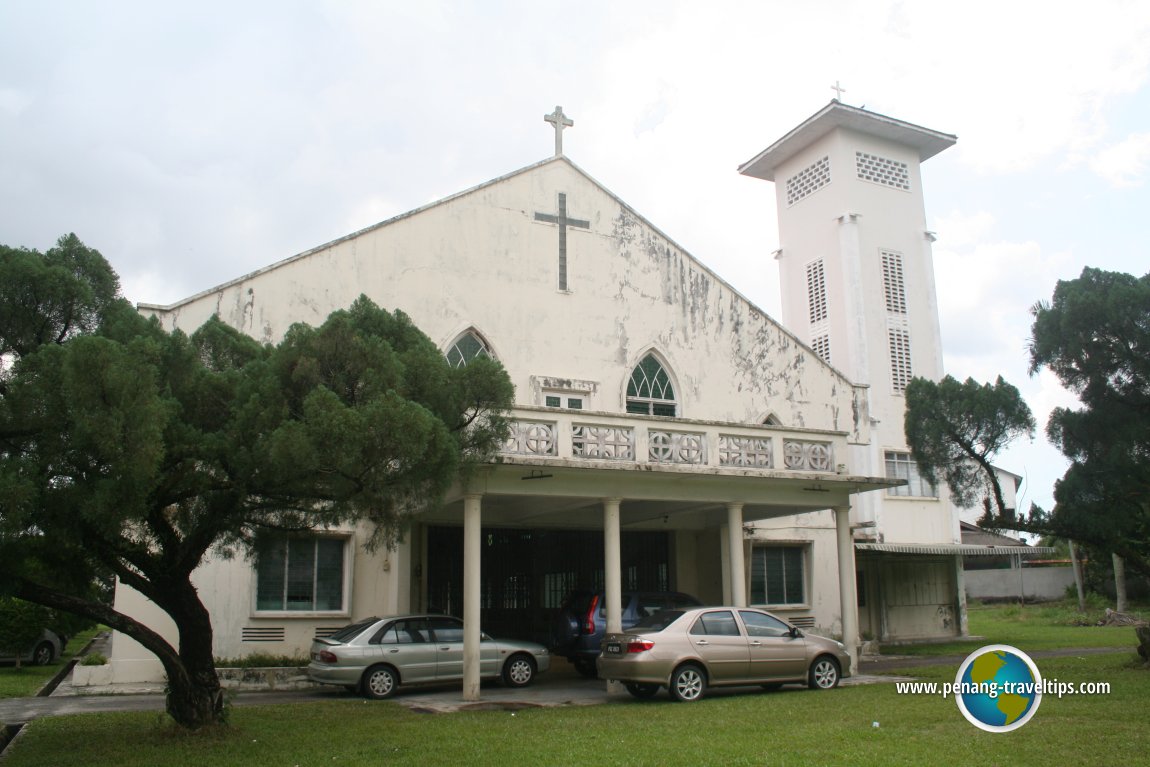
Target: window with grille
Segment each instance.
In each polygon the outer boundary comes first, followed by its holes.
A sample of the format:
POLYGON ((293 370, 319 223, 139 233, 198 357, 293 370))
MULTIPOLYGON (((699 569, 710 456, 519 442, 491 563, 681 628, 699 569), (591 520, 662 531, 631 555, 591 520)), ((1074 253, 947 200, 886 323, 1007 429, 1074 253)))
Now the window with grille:
POLYGON ((887 494, 893 496, 938 498, 938 488, 930 483, 920 475, 917 465, 908 452, 887 451, 885 455, 886 477, 892 479, 902 479, 907 481, 907 485, 887 489, 887 494))
POLYGON ((891 187, 909 192, 909 172, 907 163, 864 152, 858 151, 856 155, 856 172, 859 179, 891 187))
POLYGON ((447 361, 454 367, 460 367, 467 364, 477 357, 483 356, 487 358, 491 356, 488 346, 476 333, 469 331, 459 337, 451 346, 446 354, 447 361))
POLYGON ((751 601, 755 604, 780 605, 805 603, 805 569, 806 547, 797 545, 785 546, 756 546, 752 549, 751 566, 751 601))
POLYGON ((881 251, 883 285, 887 311, 893 313, 906 315, 907 311, 906 295, 903 272, 903 259, 901 253, 886 251, 881 251))
POLYGON ((825 362, 830 364, 831 360, 831 351, 829 335, 824 334, 813 339, 812 343, 812 347, 816 354, 825 362))
POLYGON ((824 156, 806 168, 787 179, 785 185, 788 206, 792 205, 831 182, 829 156, 824 156))
POLYGON ((888 327, 888 340, 890 360, 892 391, 897 394, 903 394, 912 377, 911 354, 909 332, 905 327, 888 327))
POLYGON ((259 542, 256 566, 257 594, 257 610, 282 611, 341 611, 345 609, 344 602, 345 581, 344 566, 346 539, 315 536, 289 536, 280 535, 266 537, 259 542))
POLYGON ((677 408, 674 391, 669 375, 654 355, 648 353, 633 370, 627 388, 626 407, 627 413, 667 416, 677 416, 677 408))
POLYGON ((823 261, 821 259, 810 263, 806 267, 806 272, 808 292, 809 320, 812 325, 828 320, 828 313, 826 283, 823 261))

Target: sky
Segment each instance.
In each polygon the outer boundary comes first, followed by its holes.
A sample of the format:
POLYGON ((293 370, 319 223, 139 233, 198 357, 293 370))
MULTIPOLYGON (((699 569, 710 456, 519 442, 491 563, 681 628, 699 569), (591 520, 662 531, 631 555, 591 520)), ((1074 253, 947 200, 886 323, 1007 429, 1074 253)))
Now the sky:
POLYGON ((770 254, 778 247, 773 184, 739 175, 735 169, 826 104, 841 82, 843 102, 958 136, 958 143, 922 166, 928 225, 937 235, 934 255, 946 373, 987 383, 1001 375, 1020 389, 1040 424, 1036 439, 1017 442, 997 463, 1024 478, 1018 507, 1051 506, 1053 486, 1066 464, 1042 433, 1051 408, 1076 404, 1049 373, 1028 374, 1029 309, 1088 266, 1140 275, 1150 271, 1150 239, 1140 228, 1150 208, 1150 4, 1139 1, 890 2, 886 0, 722 2, 594 0, 563 2, 310 1, 1 0, 0 5, 0 243, 45 250, 70 231, 110 260, 130 301, 168 304, 318 245, 552 156, 554 133, 541 118, 560 104, 576 124, 564 134, 564 154, 771 315, 781 316, 777 267, 770 254))

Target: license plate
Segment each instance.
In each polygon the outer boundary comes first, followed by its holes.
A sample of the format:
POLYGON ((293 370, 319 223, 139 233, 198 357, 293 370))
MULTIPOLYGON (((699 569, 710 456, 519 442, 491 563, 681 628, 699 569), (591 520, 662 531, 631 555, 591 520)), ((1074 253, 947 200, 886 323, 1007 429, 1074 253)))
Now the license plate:
POLYGON ((609 643, 606 647, 607 654, 614 654, 612 655, 622 654, 621 645, 617 643, 609 643))

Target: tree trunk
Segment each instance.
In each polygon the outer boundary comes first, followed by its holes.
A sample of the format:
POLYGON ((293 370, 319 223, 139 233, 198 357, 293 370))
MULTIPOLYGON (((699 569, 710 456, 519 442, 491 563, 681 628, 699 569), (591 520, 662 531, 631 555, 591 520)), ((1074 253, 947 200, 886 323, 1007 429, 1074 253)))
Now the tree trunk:
POLYGON ((154 630, 104 604, 75 597, 46 587, 19 576, 13 576, 15 595, 29 601, 92 618, 131 637, 157 656, 163 665, 168 679, 167 711, 178 724, 189 729, 196 729, 223 722, 223 697, 212 654, 213 634, 209 616, 189 579, 153 589, 148 596, 173 619, 180 632, 179 651, 154 630))
POLYGON ((1086 612, 1086 608, 1083 577, 1077 546, 1075 542, 1071 539, 1069 545, 1078 599, 1078 610, 1081 614, 1086 612))
POLYGON ((1137 650, 1142 659, 1150 664, 1150 626, 1140 626, 1135 628, 1136 633, 1139 643, 1137 650))
POLYGON ((1125 566, 1123 558, 1116 553, 1112 553, 1112 558, 1114 574, 1116 594, 1116 611, 1122 613, 1127 612, 1127 594, 1126 589, 1125 566))
POLYGON ((166 711, 179 725, 192 730, 223 723, 223 693, 214 665, 193 670, 183 667, 168 670, 168 690, 166 700, 166 711))
POLYGON ((213 632, 209 615, 189 581, 176 584, 157 599, 157 603, 167 611, 179 629, 179 648, 178 663, 164 663, 168 677, 167 712, 180 725, 192 730, 223 723, 223 693, 215 667, 212 651, 213 632))

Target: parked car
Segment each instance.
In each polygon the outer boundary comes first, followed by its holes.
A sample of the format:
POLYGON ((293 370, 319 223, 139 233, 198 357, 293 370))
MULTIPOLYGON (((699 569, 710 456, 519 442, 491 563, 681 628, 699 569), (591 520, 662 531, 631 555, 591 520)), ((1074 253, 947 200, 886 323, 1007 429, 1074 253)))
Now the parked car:
MULTIPOLYGON (((68 639, 48 629, 44 629, 39 639, 20 656, 21 663, 27 663, 33 665, 47 665, 60 657, 68 639)), ((0 653, 0 661, 11 662, 16 660, 15 656, 0 653)))
MULTIPOLYGON (((449 681, 463 678, 463 622, 455 617, 439 615, 405 615, 368 618, 340 629, 328 637, 317 639, 312 643, 308 675, 312 681, 323 684, 340 685, 374 699, 388 698, 402 685, 449 681)), ((550 654, 544 645, 512 640, 496 640, 481 633, 480 654, 480 678, 501 678, 506 686, 521 687, 530 684, 538 673, 546 671, 550 664, 550 654)))
POLYGON ((709 686, 761 685, 770 689, 792 682, 804 682, 812 689, 836 688, 841 678, 850 677, 850 658, 842 642, 805 633, 768 612, 752 608, 709 607, 696 609, 666 611, 647 618, 628 631, 609 634, 603 639, 603 652, 598 661, 599 677, 622 682, 633 696, 643 699, 653 697, 661 687, 667 687, 673 701, 694 701, 702 698, 709 686))
MULTIPOLYGON (((567 658, 582 675, 596 677, 596 663, 606 626, 605 593, 579 590, 569 594, 552 624, 551 640, 553 653, 567 658)), ((622 616, 621 625, 624 630, 631 628, 645 618, 664 610, 701 606, 701 602, 693 596, 677 592, 634 591, 621 594, 622 616)))

